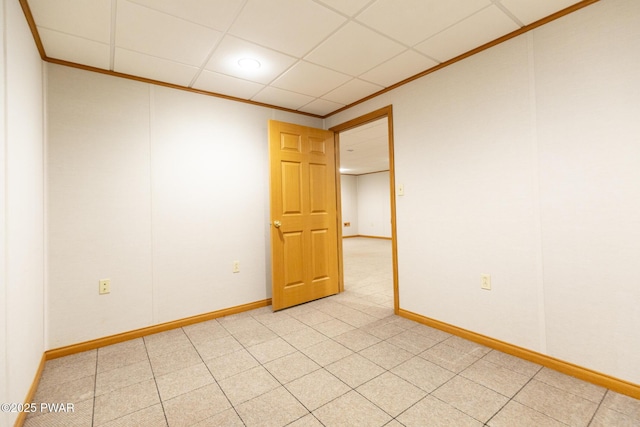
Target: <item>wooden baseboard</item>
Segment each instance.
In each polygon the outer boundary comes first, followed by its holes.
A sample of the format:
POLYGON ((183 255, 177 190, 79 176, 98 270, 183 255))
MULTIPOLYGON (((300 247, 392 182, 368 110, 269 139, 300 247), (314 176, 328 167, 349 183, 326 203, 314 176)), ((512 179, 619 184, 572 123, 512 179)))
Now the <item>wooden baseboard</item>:
POLYGON ((190 317, 160 324, 134 330, 88 341, 59 348, 46 351, 45 356, 46 360, 54 359, 122 342, 141 337, 206 321, 271 305, 271 298, 259 301, 241 305, 216 311, 190 317))
MULTIPOLYGON (((152 334, 182 327, 201 322, 247 311, 271 305, 271 298, 259 301, 237 306, 203 314, 134 330, 59 348, 46 351, 43 354, 39 366, 32 384, 25 399, 25 403, 32 403, 35 395, 46 361, 118 343, 152 334)), ((27 413, 20 411, 13 427, 22 427, 25 421, 27 413)))
MULTIPOLYGON (((33 402, 34 397, 38 387, 41 376, 45 366, 46 358, 43 352, 38 368, 34 377, 34 379, 25 399, 25 404, 33 402)), ((20 411, 18 415, 14 424, 14 427, 22 427, 26 419, 27 413, 20 411)))
POLYGON ((546 355, 483 335, 433 319, 403 309, 399 309, 398 315, 417 322, 443 331, 494 349, 546 367, 591 383, 640 400, 640 385, 620 379, 546 355))
POLYGON ((392 237, 373 236, 367 235, 351 235, 349 236, 343 236, 342 235, 343 239, 348 238, 368 238, 375 239, 392 240, 392 237))

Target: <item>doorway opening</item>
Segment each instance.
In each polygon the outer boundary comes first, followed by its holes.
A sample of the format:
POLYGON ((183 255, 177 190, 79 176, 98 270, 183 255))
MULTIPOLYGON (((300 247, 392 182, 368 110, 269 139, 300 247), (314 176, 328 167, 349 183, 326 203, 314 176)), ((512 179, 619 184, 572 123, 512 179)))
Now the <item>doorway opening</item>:
POLYGON ((389 106, 329 129, 335 132, 339 166, 338 193, 338 215, 340 223, 339 248, 341 279, 341 291, 347 291, 378 304, 389 307, 397 314, 399 309, 395 215, 395 188, 393 154, 392 108, 389 106))

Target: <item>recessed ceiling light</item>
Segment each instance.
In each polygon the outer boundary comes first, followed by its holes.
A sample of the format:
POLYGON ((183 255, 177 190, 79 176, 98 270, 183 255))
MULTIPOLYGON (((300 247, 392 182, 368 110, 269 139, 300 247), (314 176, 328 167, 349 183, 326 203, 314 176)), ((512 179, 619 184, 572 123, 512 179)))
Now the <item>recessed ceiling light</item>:
POLYGON ((238 60, 238 65, 242 68, 246 70, 255 70, 260 68, 261 67, 261 63, 257 60, 252 58, 240 58, 242 59, 238 60))

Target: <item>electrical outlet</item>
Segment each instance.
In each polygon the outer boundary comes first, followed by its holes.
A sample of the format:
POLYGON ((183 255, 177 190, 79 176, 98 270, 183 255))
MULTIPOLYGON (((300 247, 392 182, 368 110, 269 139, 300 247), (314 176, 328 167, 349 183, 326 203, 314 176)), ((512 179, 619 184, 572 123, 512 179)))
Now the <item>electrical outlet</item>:
POLYGON ((481 288, 487 290, 491 290, 491 276, 488 274, 481 274, 481 288))
POLYGON ((101 295, 110 293, 110 279, 103 279, 99 281, 99 294, 101 295))
POLYGON ((238 261, 234 261, 233 264, 232 272, 235 273, 239 273, 240 271, 240 262, 238 261))

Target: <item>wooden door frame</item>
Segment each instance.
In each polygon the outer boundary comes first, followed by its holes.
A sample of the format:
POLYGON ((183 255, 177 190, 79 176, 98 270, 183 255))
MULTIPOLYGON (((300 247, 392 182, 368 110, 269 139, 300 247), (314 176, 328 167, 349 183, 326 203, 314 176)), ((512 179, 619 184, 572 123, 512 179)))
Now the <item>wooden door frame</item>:
POLYGON ((339 156, 340 150, 339 133, 365 124, 386 117, 388 122, 388 135, 390 190, 392 248, 393 280, 394 306, 394 313, 398 314, 399 310, 398 266, 397 259, 396 205, 394 153, 393 122, 392 106, 390 105, 332 127, 328 129, 334 132, 336 164, 336 182, 338 233, 339 291, 344 292, 344 269, 342 243, 342 221, 340 167, 339 156))

